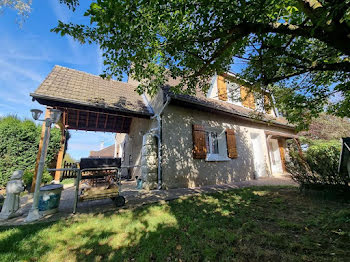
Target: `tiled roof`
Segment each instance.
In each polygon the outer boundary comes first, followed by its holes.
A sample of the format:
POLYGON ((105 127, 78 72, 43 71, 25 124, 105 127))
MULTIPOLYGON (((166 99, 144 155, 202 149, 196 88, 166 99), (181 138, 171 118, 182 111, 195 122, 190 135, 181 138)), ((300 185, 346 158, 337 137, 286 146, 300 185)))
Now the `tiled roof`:
POLYGON ((114 157, 115 145, 112 145, 98 151, 90 151, 90 153, 89 157, 93 157, 104 158, 110 157, 112 158, 114 157))
POLYGON ((137 86, 118 81, 104 79, 99 76, 90 74, 80 71, 56 65, 50 73, 34 93, 30 94, 35 98, 45 98, 45 99, 96 107, 105 108, 117 111, 142 114, 145 115, 151 115, 153 114, 144 101, 141 95, 140 95, 134 90, 137 86))
POLYGON ((294 126, 288 123, 288 121, 283 117, 274 117, 270 115, 259 113, 251 109, 224 101, 218 100, 219 99, 207 98, 201 90, 197 90, 197 91, 195 96, 189 95, 179 94, 175 94, 169 91, 169 87, 164 89, 167 94, 173 99, 181 101, 203 107, 213 110, 220 111, 226 113, 235 115, 257 121, 261 121, 274 124, 281 125, 287 127, 294 128, 294 126))

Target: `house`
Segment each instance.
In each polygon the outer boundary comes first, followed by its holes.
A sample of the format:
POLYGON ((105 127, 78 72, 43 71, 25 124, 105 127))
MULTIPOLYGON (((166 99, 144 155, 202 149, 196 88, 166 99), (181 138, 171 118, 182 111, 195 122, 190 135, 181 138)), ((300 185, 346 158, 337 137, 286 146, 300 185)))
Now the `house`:
POLYGON ((113 143, 113 145, 109 146, 97 151, 90 151, 89 156, 89 158, 112 158, 117 157, 118 153, 116 149, 116 147, 113 143))
POLYGON ((159 92, 153 97, 135 92, 138 83, 131 79, 126 83, 102 78, 72 69, 56 66, 31 97, 40 103, 63 111, 63 126, 69 129, 115 132, 119 152, 122 159, 123 172, 128 172, 142 179, 146 188, 160 188, 194 187, 247 180, 270 176, 281 176, 285 172, 286 140, 293 139, 298 142, 294 126, 290 124, 273 108, 266 112, 262 105, 272 100, 267 93, 261 98, 256 98, 247 87, 239 84, 235 75, 230 73, 212 76, 211 86, 207 94, 199 92, 194 96, 172 93, 168 87, 176 84, 176 80, 169 81, 165 87, 159 88, 159 92))

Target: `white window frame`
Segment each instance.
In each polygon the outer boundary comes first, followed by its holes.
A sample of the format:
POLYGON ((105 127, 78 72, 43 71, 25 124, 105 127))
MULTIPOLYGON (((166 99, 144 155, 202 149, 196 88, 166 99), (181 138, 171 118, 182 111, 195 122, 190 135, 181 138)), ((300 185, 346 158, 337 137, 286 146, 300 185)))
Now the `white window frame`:
MULTIPOLYGON (((206 158, 205 160, 209 162, 229 161, 231 160, 227 155, 227 148, 226 135, 225 130, 216 128, 208 127, 205 128, 206 134, 206 144, 207 142, 207 133, 211 134, 212 133, 216 133, 217 135, 218 149, 218 153, 211 153, 211 148, 207 153, 206 158)), ((212 142, 212 139, 210 135, 209 136, 209 146, 206 147, 209 148, 212 142)))
POLYGON ((259 98, 255 98, 255 100, 256 108, 257 108, 259 112, 266 114, 265 105, 264 107, 264 102, 265 102, 263 97, 257 97, 259 98))
POLYGON ((243 106, 241 100, 240 85, 237 83, 228 79, 225 79, 227 95, 227 102, 231 103, 236 105, 243 106), (232 99, 232 91, 234 92, 233 95, 236 96, 238 96, 234 99, 232 99), (231 85, 236 85, 236 87, 231 88, 231 85))

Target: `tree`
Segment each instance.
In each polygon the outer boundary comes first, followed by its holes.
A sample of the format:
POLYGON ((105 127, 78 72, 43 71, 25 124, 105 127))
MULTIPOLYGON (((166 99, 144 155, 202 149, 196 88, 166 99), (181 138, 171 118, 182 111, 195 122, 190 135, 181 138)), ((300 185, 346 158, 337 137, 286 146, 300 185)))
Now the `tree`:
POLYGON ((30 12, 31 12, 31 8, 32 0, 0 0, 0 12, 2 12, 5 8, 9 8, 15 10, 20 18, 23 19, 27 18, 30 12))
MULTIPOLYGON (((145 91, 152 95, 170 78, 182 78, 180 84, 171 89, 175 92, 195 93, 196 85, 205 91, 208 87, 208 80, 213 74, 228 71, 231 65, 237 63, 244 63, 244 69, 237 75, 242 79, 246 79, 254 93, 263 96, 268 90, 276 97, 277 105, 291 122, 298 123, 300 128, 304 128, 311 118, 316 116, 326 108, 327 112, 343 117, 350 117, 350 90, 349 86, 350 72, 350 0, 261 0, 179 1, 133 1, 95 0, 84 15, 90 17, 90 25, 65 24, 59 21, 58 26, 51 31, 70 35, 82 43, 98 43, 103 51, 105 70, 102 76, 120 78, 126 73, 142 83, 137 90, 141 93, 145 91), (334 93, 342 98, 336 102, 329 102, 334 93)), ((63 2, 74 8, 78 0, 63 0, 63 2)))
MULTIPOLYGON (((22 121, 16 117, 10 116, 0 118, 0 188, 6 185, 9 178, 15 170, 25 170, 33 172, 34 171, 42 127, 35 125, 34 121, 26 120, 22 121)), ((57 155, 60 148, 61 133, 59 129, 53 128, 51 132, 50 140, 46 160, 46 166, 55 167, 57 158, 57 155)))
POLYGON ((338 140, 343 137, 347 137, 350 136, 350 120, 346 118, 342 119, 338 117, 321 113, 318 118, 312 120, 309 126, 309 130, 301 132, 300 135, 315 140, 338 140))

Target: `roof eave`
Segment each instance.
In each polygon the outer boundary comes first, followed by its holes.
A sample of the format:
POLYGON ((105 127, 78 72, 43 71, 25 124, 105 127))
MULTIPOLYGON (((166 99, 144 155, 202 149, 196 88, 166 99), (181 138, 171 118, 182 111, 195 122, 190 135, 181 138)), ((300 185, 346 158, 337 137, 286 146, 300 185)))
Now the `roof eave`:
POLYGON ((171 98, 174 100, 178 100, 183 102, 195 104, 195 105, 213 110, 217 112, 226 114, 233 115, 237 117, 243 118, 249 121, 256 122, 277 126, 290 129, 295 131, 295 127, 290 125, 278 123, 272 120, 271 121, 267 120, 259 119, 254 119, 248 116, 234 112, 227 110, 220 109, 210 106, 204 105, 201 103, 179 97, 174 94, 171 94, 171 98))
POLYGON ((85 102, 77 100, 72 99, 68 99, 56 97, 49 96, 35 93, 30 93, 30 96, 41 104, 39 100, 41 99, 54 101, 57 102, 75 104, 77 105, 90 107, 94 108, 98 108, 103 110, 107 110, 117 112, 146 117, 150 117, 154 115, 154 114, 149 112, 149 113, 138 111, 134 111, 121 108, 112 107, 108 106, 104 106, 92 103, 85 102))

